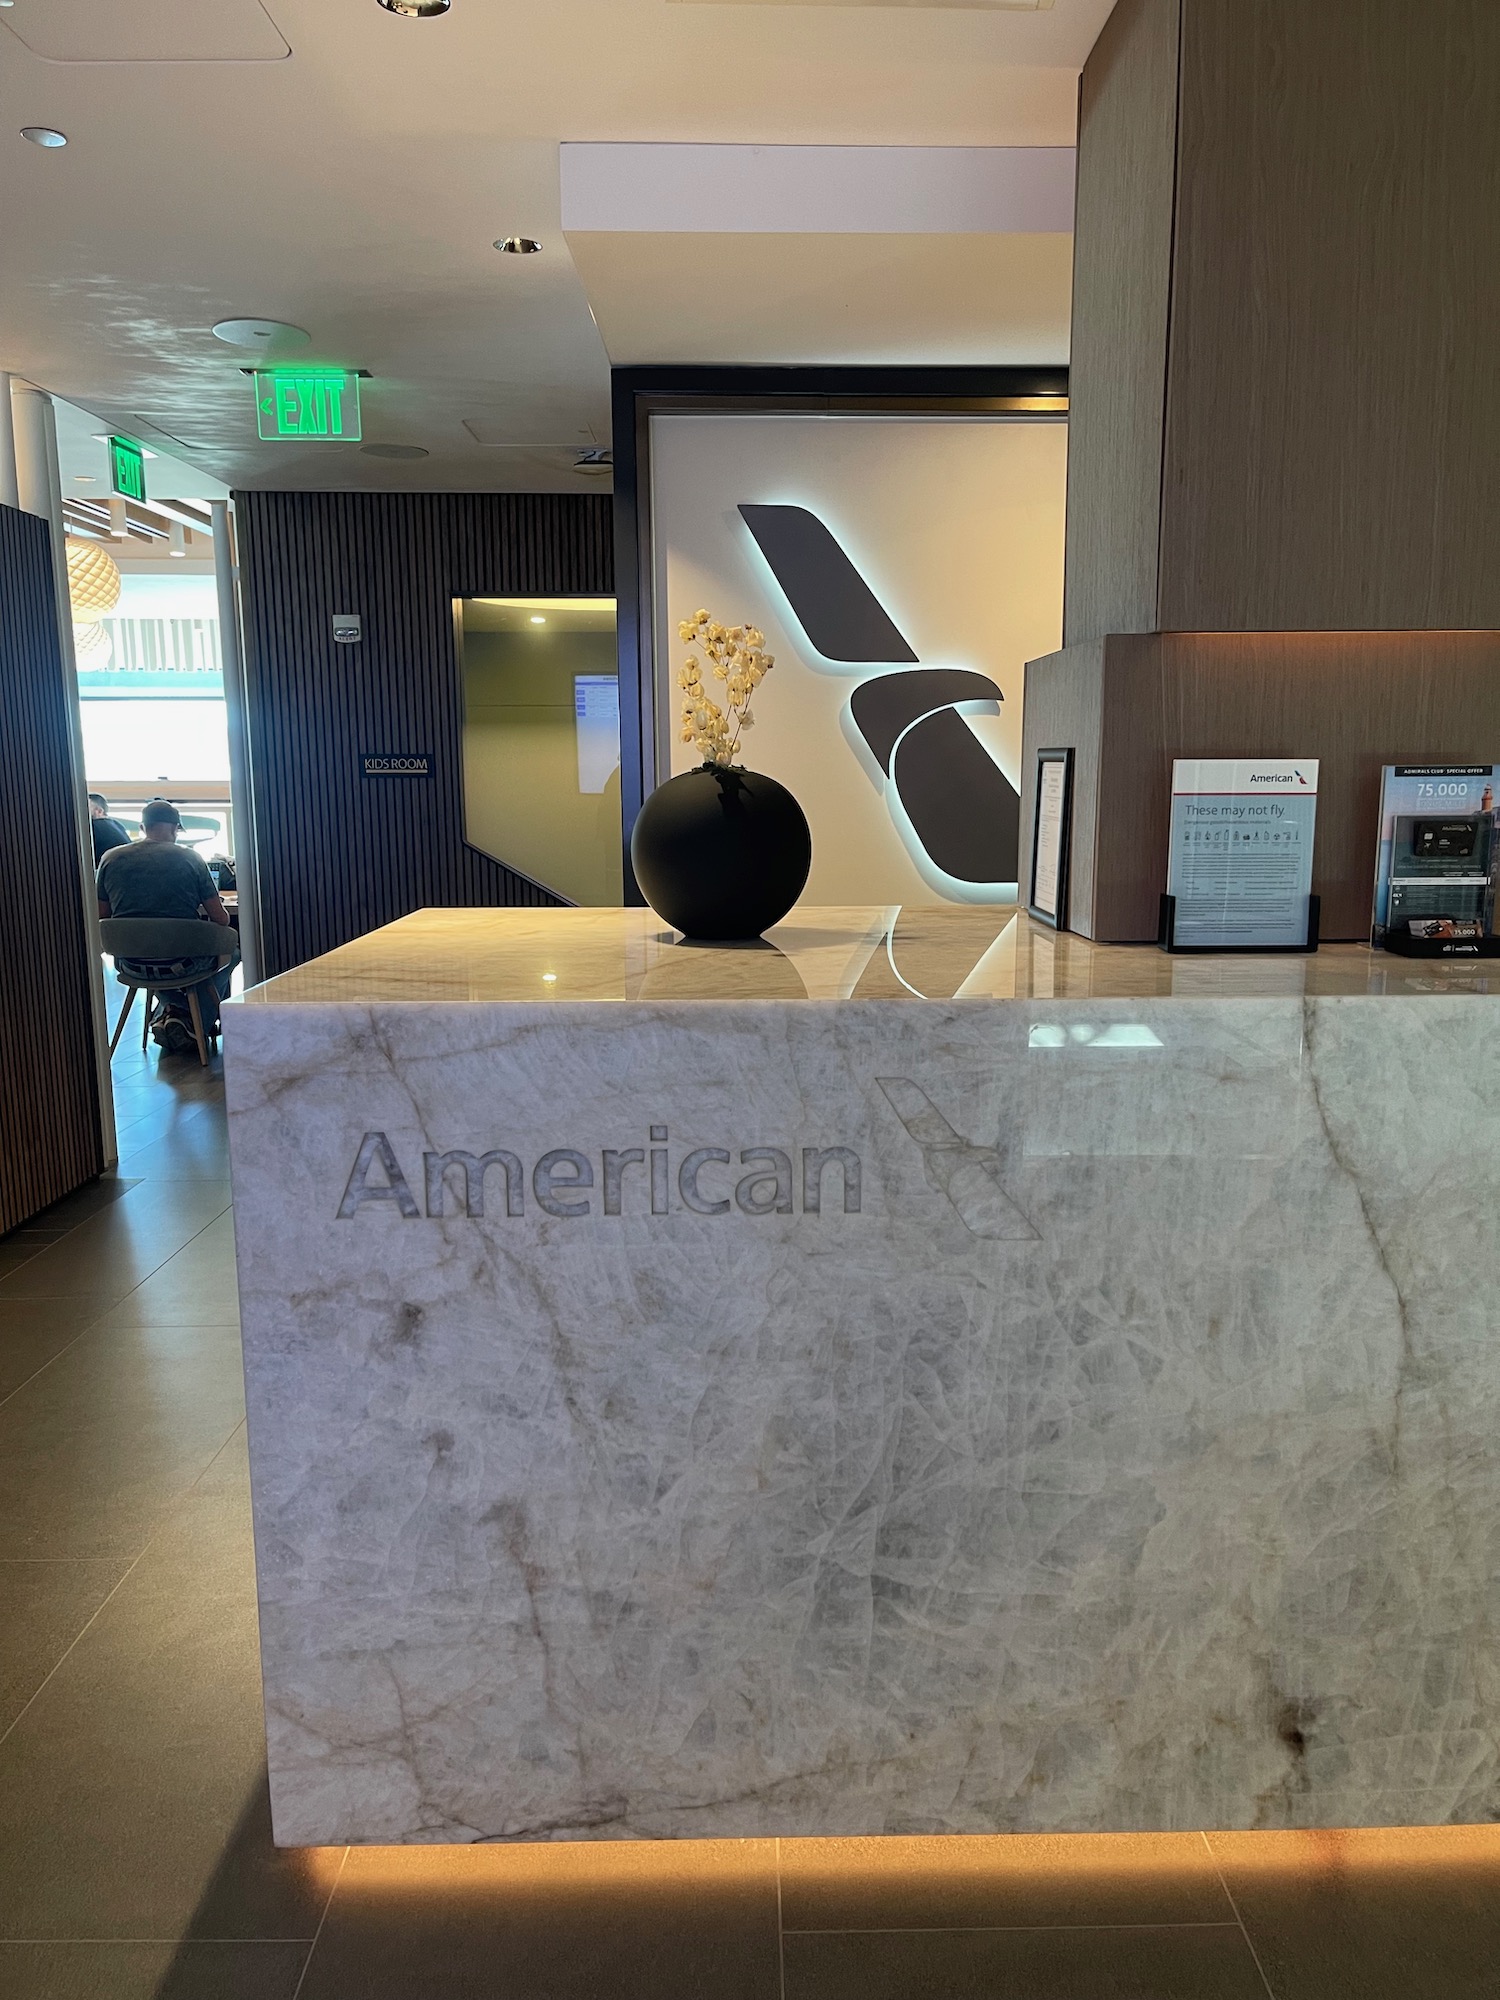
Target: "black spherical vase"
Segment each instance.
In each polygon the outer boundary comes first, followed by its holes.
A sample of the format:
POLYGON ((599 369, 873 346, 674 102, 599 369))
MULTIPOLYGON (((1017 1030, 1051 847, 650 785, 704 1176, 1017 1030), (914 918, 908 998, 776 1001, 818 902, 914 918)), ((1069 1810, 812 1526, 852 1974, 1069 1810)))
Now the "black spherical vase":
POLYGON ((807 820, 795 797, 773 778, 746 771, 707 764, 664 782, 645 802, 632 831, 631 854, 636 879, 651 908, 688 939, 718 942, 755 939, 789 912, 806 883, 811 864, 811 836, 807 820))

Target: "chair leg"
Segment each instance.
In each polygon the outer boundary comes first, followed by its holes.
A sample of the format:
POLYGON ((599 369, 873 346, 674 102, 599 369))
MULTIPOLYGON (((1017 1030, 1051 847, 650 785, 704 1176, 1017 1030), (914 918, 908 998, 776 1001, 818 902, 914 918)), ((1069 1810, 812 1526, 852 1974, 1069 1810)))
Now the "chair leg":
POLYGON ((144 1011, 142 1045, 143 1052, 148 1049, 150 1035, 151 1019, 156 997, 153 990, 148 986, 142 989, 144 993, 144 1011))
POLYGON ((209 1058, 197 988, 192 986, 188 990, 188 999, 193 1029, 200 1060, 200 1066, 207 1067, 209 1058))
POLYGON ((118 1045, 128 1016, 139 988, 131 984, 127 989, 109 1047, 109 1056, 112 1058, 118 1045))

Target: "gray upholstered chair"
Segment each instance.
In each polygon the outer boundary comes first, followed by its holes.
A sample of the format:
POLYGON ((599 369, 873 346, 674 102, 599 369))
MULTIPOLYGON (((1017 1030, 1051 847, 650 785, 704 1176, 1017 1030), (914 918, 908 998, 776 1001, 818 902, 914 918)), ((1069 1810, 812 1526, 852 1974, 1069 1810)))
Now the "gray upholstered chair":
POLYGON ((235 931, 205 920, 138 918, 101 919, 100 930, 103 949, 116 960, 117 977, 128 989, 110 1042, 110 1056, 114 1054, 137 992, 146 993, 143 1049, 149 1037, 153 997, 163 991, 185 991, 201 1065, 208 1063, 210 1036, 205 1030, 198 990, 231 961, 239 943, 235 931), (157 981, 119 970, 119 958, 164 966, 187 959, 210 957, 216 961, 208 970, 184 977, 163 973, 157 981))

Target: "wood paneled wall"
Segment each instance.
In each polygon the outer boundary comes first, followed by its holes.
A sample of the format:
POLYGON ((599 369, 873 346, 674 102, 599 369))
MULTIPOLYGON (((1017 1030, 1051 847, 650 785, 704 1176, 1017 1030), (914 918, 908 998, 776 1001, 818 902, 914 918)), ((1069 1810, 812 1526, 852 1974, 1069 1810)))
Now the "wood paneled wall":
POLYGON ((90 958, 79 866, 68 725, 47 522, 0 504, 0 939, 0 1236, 103 1171, 89 980, 96 974, 90 958))
POLYGON ((1493 557, 1493 526, 1500 513, 1500 370, 1494 366, 1494 329, 1500 322, 1500 5, 1477 0, 1122 0, 1083 73, 1081 109, 1066 632, 1069 645, 1119 630, 1500 629, 1500 566, 1493 557), (1163 384, 1160 424, 1149 422, 1155 383, 1163 384), (1169 192, 1172 254, 1160 254, 1169 192))
POLYGON ((1313 888, 1322 898, 1322 936, 1328 940, 1369 939, 1378 833, 1380 774, 1386 763, 1500 763, 1500 633, 1304 633, 1118 635, 1027 664, 1024 711, 1023 881, 1029 878, 1036 750, 1075 746, 1072 874, 1068 926, 1101 941, 1154 940, 1167 869, 1171 762, 1178 757, 1312 757, 1321 761, 1313 888))
POLYGON ((274 974, 423 906, 551 905, 559 899, 465 844, 463 826, 460 683, 454 640, 452 600, 475 595, 612 595, 612 504, 609 496, 246 492, 235 496, 246 637, 247 694, 266 975, 274 974), (363 777, 365 752, 429 752, 434 774, 426 779, 363 777), (360 613, 364 639, 353 646, 333 641, 331 619, 335 612, 360 613))
POLYGON ((1112 632, 1150 630, 1156 623, 1163 429, 1176 167, 1178 38, 1181 0, 1118 0, 1081 77, 1073 300, 1064 643, 1112 632))

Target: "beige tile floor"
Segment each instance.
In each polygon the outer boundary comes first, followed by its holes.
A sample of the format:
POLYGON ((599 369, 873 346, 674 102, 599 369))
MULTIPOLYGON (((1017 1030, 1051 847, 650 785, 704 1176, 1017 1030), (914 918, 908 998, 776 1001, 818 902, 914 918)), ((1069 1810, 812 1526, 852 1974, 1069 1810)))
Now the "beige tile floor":
POLYGON ((1188 1995, 1250 2000, 1455 2000, 1500 1994, 1500 1828, 1385 1834, 993 1840, 783 1841, 453 1849, 276 1851, 268 1834, 221 1080, 190 1061, 123 1051, 116 1070, 122 1153, 118 1175, 0 1242, 0 1997, 15 2000, 697 2000, 1187 2000, 1188 1995))

